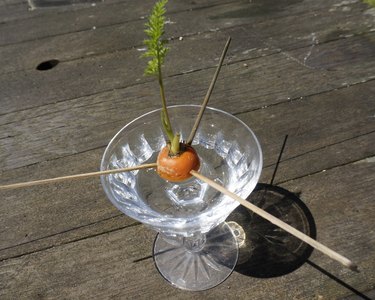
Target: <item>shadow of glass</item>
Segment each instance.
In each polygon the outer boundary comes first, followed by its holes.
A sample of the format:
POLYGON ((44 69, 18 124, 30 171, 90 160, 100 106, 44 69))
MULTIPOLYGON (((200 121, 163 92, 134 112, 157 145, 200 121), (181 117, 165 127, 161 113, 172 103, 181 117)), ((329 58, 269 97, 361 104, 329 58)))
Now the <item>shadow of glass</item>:
MULTIPOLYGON (((231 227, 237 238, 240 250, 238 262, 235 271, 244 275, 261 278, 268 278, 285 275, 295 270, 305 263, 312 252, 313 248, 276 226, 240 205, 226 220, 231 227)), ((316 226, 312 215, 307 207, 298 196, 280 187, 268 184, 259 183, 253 192, 247 200, 268 212, 304 233, 315 239, 316 237, 316 226)))

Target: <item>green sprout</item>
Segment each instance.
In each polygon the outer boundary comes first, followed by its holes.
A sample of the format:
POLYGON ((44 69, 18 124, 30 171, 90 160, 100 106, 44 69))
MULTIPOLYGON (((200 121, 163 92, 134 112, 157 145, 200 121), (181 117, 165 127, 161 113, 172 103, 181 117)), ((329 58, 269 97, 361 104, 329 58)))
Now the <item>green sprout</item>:
POLYGON ((374 7, 375 7, 375 0, 363 0, 363 2, 364 2, 374 7))
POLYGON ((174 134, 170 121, 167 108, 162 73, 162 67, 167 53, 169 49, 166 46, 167 41, 162 39, 164 32, 165 17, 164 16, 166 11, 165 7, 168 1, 169 0, 161 0, 156 2, 153 8, 146 24, 145 34, 149 37, 143 42, 147 47, 147 51, 141 56, 151 58, 148 63, 144 73, 146 75, 157 76, 160 89, 160 94, 162 103, 161 120, 164 130, 170 142, 170 153, 174 155, 178 154, 180 150, 180 134, 174 134))

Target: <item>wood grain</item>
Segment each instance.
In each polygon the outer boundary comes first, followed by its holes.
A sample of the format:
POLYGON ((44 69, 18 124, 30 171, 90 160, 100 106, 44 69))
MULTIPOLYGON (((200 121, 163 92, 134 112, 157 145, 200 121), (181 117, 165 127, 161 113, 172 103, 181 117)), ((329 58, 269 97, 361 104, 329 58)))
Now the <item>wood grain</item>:
MULTIPOLYGON (((176 39, 170 42, 173 50, 181 44, 186 48, 185 42, 204 39, 203 43, 190 46, 194 53, 198 52, 203 62, 205 61, 205 51, 201 50, 208 48, 214 49, 206 39, 210 36, 223 36, 224 42, 229 34, 234 40, 241 39, 241 43, 233 50, 244 57, 254 57, 274 52, 278 49, 285 49, 311 45, 314 33, 319 43, 352 35, 370 31, 374 22, 370 15, 365 15, 363 6, 356 5, 351 8, 350 12, 332 11, 324 5, 320 6, 318 15, 314 9, 317 3, 313 1, 309 1, 306 6, 297 6, 298 11, 294 14, 285 7, 281 15, 277 11, 270 18, 265 14, 256 15, 256 11, 251 8, 251 3, 241 3, 243 9, 244 5, 249 15, 242 17, 220 17, 220 13, 223 11, 223 5, 176 13, 171 16, 171 23, 167 27, 167 37, 176 39), (296 19, 306 19, 306 22, 295 26, 296 19), (294 34, 290 36, 288 28, 293 27, 294 34), (192 14, 197 24, 191 25, 192 14), (183 44, 178 37, 184 37, 183 44), (219 16, 212 20, 215 15, 219 16)), ((144 38, 143 29, 144 20, 138 19, 132 22, 100 27, 97 23, 94 31, 92 22, 84 26, 87 30, 45 37, 41 40, 39 39, 0 47, 0 54, 3 64, 0 73, 6 73, 34 69, 41 62, 53 58, 58 59, 62 62, 77 60, 91 56, 106 55, 110 53, 117 54, 143 48, 142 42, 144 38), (19 56, 12 55, 16 51, 19 56), (49 45, 54 45, 53 50, 49 45)), ((240 7, 229 4, 224 7, 233 11, 241 11, 240 7)), ((39 27, 45 28, 45 22, 41 18, 39 27)), ((174 72, 181 72, 184 70, 174 68, 174 72)), ((91 20, 89 12, 87 19, 91 20)), ((334 4, 327 2, 329 6, 334 4)), ((191 58, 190 64, 194 62, 191 58)), ((25 31, 30 35, 30 31, 25 31)))
MULTIPOLYGON (((0 27, 0 45, 13 44, 38 39, 42 39, 46 37, 91 30, 94 25, 98 29, 111 26, 113 31, 120 31, 127 32, 127 30, 121 30, 128 26, 132 29, 136 28, 138 33, 142 33, 144 18, 151 9, 154 2, 151 0, 146 0, 140 6, 138 1, 128 1, 114 5, 97 5, 79 10, 79 15, 74 11, 67 10, 63 12, 44 14, 38 17, 33 18, 21 19, 16 22, 9 22, 0 27), (19 32, 18 36, 11 34, 15 27, 19 32), (43 26, 43 24, 50 24, 50 26, 43 26)), ((295 15, 307 9, 310 9, 317 5, 312 1, 308 2, 306 6, 296 5, 299 1, 281 0, 272 6, 268 6, 267 3, 253 3, 249 2, 228 0, 224 1, 212 0, 198 1, 171 1, 168 5, 168 9, 167 18, 173 18, 177 12, 179 21, 175 24, 177 28, 188 27, 190 32, 192 25, 195 25, 194 33, 198 32, 197 27, 201 30, 205 27, 211 26, 211 30, 216 26, 223 27, 222 19, 230 19, 232 23, 225 26, 244 23, 243 19, 251 17, 257 20, 271 16, 276 17, 290 13, 295 15), (185 17, 194 15, 196 24, 187 21, 185 17), (266 9, 269 14, 264 14, 266 9)), ((332 5, 333 1, 326 3, 322 8, 332 5)))
POLYGON ((78 180, 82 180, 90 178, 104 176, 110 174, 120 173, 132 171, 141 169, 150 168, 156 168, 157 164, 153 163, 151 164, 138 165, 133 167, 121 168, 108 170, 91 172, 87 173, 75 174, 43 179, 33 181, 21 182, 5 185, 0 185, 0 190, 11 190, 21 188, 28 188, 33 186, 37 186, 49 184, 53 184, 63 182, 78 180))
POLYGON ((342 265, 354 271, 359 272, 356 264, 346 257, 342 255, 330 248, 298 230, 276 217, 264 210, 258 207, 247 200, 238 196, 234 193, 226 189, 224 186, 217 183, 213 180, 193 170, 190 172, 193 176, 199 179, 223 194, 228 196, 242 205, 253 212, 285 231, 301 240, 332 259, 338 262, 342 265))
MULTIPOLYGON (((375 125, 371 118, 375 108, 371 99, 367 97, 367 91, 373 91, 373 84, 371 82, 347 88, 291 102, 287 102, 267 108, 237 115, 252 127, 261 142, 264 154, 266 168, 262 177, 262 182, 268 182, 285 134, 289 134, 289 140, 275 181, 285 181, 304 176, 350 162, 356 161, 375 155, 373 139, 375 125), (338 104, 341 112, 337 113, 338 104), (355 96, 356 102, 352 101, 355 96)), ((5 193, 1 199, 3 208, 0 212, 0 222, 3 222, 4 234, 1 248, 14 246, 68 230, 107 218, 115 212, 106 201, 98 180, 88 180, 76 185, 66 184, 5 193), (61 209, 71 211, 68 219, 53 225, 61 213, 61 209), (22 207, 26 199, 28 204, 20 215, 11 213, 22 207), (49 209, 51 192, 53 192, 55 210, 49 209), (23 222, 18 222, 23 213, 29 217, 23 222), (83 189, 87 192, 83 195, 79 191, 83 189), (38 216, 35 223, 32 216, 38 216), (96 217, 95 213, 98 209, 100 213, 96 217), (43 217, 43 222, 36 221, 43 217), (32 232, 27 229, 34 228, 32 232)), ((103 140, 103 148, 49 161, 44 163, 7 171, 2 174, 2 185, 16 181, 34 180, 45 177, 53 177, 56 172, 63 174, 89 172, 98 168, 104 147, 116 130, 103 131, 102 127, 102 131, 109 137, 103 140)), ((118 126, 119 130, 123 124, 119 120, 118 126)))
MULTIPOLYGON (((132 261, 149 256, 154 233, 142 226, 129 228, 55 247, 48 250, 1 262, 0 275, 2 286, 0 295, 5 296, 37 298, 41 296, 52 299, 57 295, 68 298, 92 295, 103 298, 112 297, 126 298, 136 294, 141 298, 146 298, 152 295, 154 299, 178 298, 191 299, 197 295, 172 288, 161 278, 150 259, 137 263, 132 261), (141 281, 143 289, 138 289, 141 281)), ((373 201, 368 196, 368 191, 372 189, 375 171, 374 166, 366 163, 358 163, 349 165, 294 181, 286 187, 291 190, 304 187, 303 197, 313 214, 318 228, 318 236, 323 242, 329 240, 332 245, 338 247, 347 255, 362 261, 360 265, 361 273, 354 275, 348 270, 340 269, 328 258, 314 253, 311 260, 356 289, 365 290, 372 288, 374 261, 370 256, 363 256, 363 249, 370 249, 375 241, 374 234, 363 236, 361 228, 375 225, 373 220, 368 218, 364 224, 359 212, 374 211, 373 201), (344 204, 348 209, 337 211, 337 204, 343 197, 348 200, 344 204), (327 194, 327 189, 334 185, 336 189, 327 194), (343 220, 338 223, 334 216, 343 220), (344 246, 342 240, 348 241, 344 246)), ((249 277, 235 273, 223 284, 214 289, 199 293, 202 298, 225 297, 232 299, 234 290, 238 299, 270 299, 276 296, 286 300, 291 294, 298 298, 313 298, 318 294, 328 298, 345 296, 351 293, 348 289, 324 275, 309 265, 305 265, 296 271, 287 275, 266 280, 249 277)))
MULTIPOLYGON (((78 1, 76 1, 77 5, 56 5, 46 9, 40 9, 30 10, 28 4, 24 1, 13 0, 8 4, 3 6, 0 12, 1 20, 8 25, 2 29, 9 28, 26 29, 30 26, 36 26, 34 30, 40 35, 44 32, 53 32, 53 36, 58 33, 63 34, 67 32, 73 32, 87 29, 94 20, 97 26, 104 26, 114 24, 124 23, 146 17, 147 7, 149 11, 154 3, 152 0, 144 0, 140 6, 138 0, 129 0, 83 1, 80 6, 78 1), (48 23, 52 26, 48 29, 41 26, 42 23, 48 23)), ((227 2, 234 2, 234 0, 223 1, 217 0, 211 0, 181 1, 176 1, 170 2, 168 6, 168 13, 174 13, 185 10, 195 9, 199 9, 203 7, 209 7, 213 5, 224 4, 227 2)), ((28 38, 28 34, 24 32, 18 37, 10 37, 17 42, 22 42, 22 37, 28 38)), ((9 39, 4 39, 9 43, 9 39)), ((5 4, 1 1, 0 5, 5 4)))
MULTIPOLYGON (((232 43, 210 101, 210 105, 233 113, 250 126, 262 142, 265 166, 261 181, 269 182, 285 134, 289 137, 275 182, 300 196, 313 215, 317 228, 317 239, 360 264, 361 273, 353 274, 314 251, 308 263, 293 272, 279 277, 263 279, 233 273, 229 279, 214 289, 196 294, 182 292, 165 283, 149 258, 155 233, 120 213, 107 200, 97 179, 89 179, 73 185, 64 183, 9 192, 0 192, 0 299, 108 299, 190 299, 198 297, 204 299, 338 299, 374 290, 374 209, 375 106, 373 101, 375 60, 374 19, 369 7, 360 1, 323 0, 241 1, 200 0, 190 1, 175 0, 169 2, 167 36, 171 37, 169 58, 165 66, 167 96, 170 104, 201 103, 217 64, 220 51, 228 36, 232 36, 232 43)), ((0 1, 0 54, 2 66, 0 72, 0 160, 1 184, 96 171, 105 147, 116 132, 132 119, 159 106, 156 82, 142 76, 144 66, 140 62, 144 20, 152 1, 107 0, 86 8, 65 8, 28 12, 26 3, 18 0, 0 1), (39 63, 52 58, 61 60, 55 68, 44 72, 34 70, 39 63)))
MULTIPOLYGON (((44 160, 69 155, 99 147, 103 147, 115 132, 133 118, 148 110, 159 107, 156 82, 151 82, 147 84, 137 85, 130 88, 75 99, 25 112, 10 114, 0 117, 1 133, 0 145, 4 150, 0 155, 0 165, 2 169, 20 167, 44 160), (43 130, 38 129, 41 121, 43 125, 43 130), (20 146, 24 143, 31 146, 26 147, 20 146), (20 118, 22 122, 12 122, 20 118), (71 137, 67 142, 66 135, 71 137), (123 120, 126 114, 128 120, 123 120)), ((322 46, 321 51, 326 62, 322 62, 322 68, 327 61, 333 70, 319 69, 313 70, 297 63, 281 53, 267 57, 260 58, 255 61, 248 61, 251 67, 243 66, 244 62, 236 63, 223 68, 211 100, 211 106, 223 109, 235 114, 283 102, 287 103, 292 99, 317 94, 371 80, 375 61, 371 59, 373 51, 370 55, 368 41, 374 40, 375 34, 371 34, 367 37, 359 37, 352 41, 340 40, 322 46), (341 59, 342 49, 364 59, 348 60, 341 59), (258 88, 249 90, 250 83, 258 88), (227 105, 227 100, 231 98, 231 106, 227 105), (285 68, 291 71, 285 75, 285 68)), ((205 71, 170 78, 165 81, 166 88, 171 94, 169 104, 195 103, 200 105, 214 70, 203 70, 205 71), (188 93, 190 99, 185 99, 188 93)), ((74 83, 82 94, 87 93, 94 83, 90 79, 86 87, 78 81, 74 83)), ((29 96, 36 99, 33 103, 45 99, 36 87, 34 91, 30 90, 29 96)), ((292 57, 300 57, 306 50, 298 49, 287 54, 292 57)), ((86 79, 94 71, 86 70, 86 79)), ((49 92, 53 98, 59 93, 49 92)), ((13 99, 8 105, 14 105, 13 99)), ((60 90, 65 94, 70 92, 60 90)))

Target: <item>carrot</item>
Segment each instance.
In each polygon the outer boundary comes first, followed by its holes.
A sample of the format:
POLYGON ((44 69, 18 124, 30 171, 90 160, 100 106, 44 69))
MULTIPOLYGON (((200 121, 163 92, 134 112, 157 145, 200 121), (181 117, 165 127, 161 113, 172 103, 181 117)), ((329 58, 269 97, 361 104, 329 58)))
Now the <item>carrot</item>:
POLYGON ((190 171, 193 170, 198 171, 200 166, 200 161, 198 156, 195 150, 189 145, 180 142, 180 147, 181 151, 176 154, 172 154, 170 150, 170 145, 163 147, 158 156, 157 161, 157 172, 161 178, 169 181, 176 182, 180 182, 185 180, 191 177, 190 171))

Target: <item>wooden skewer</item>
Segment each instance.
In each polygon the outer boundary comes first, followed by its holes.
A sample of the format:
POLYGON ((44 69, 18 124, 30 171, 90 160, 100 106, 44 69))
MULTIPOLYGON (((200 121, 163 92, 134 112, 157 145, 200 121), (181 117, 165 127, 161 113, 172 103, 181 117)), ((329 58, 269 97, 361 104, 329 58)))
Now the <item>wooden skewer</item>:
MULTIPOLYGON (((354 271, 358 271, 358 266, 345 257, 301 232, 267 212, 226 189, 212 180, 193 170, 190 173, 197 178, 205 182, 212 187, 224 194, 239 202, 239 203, 265 219, 296 237, 328 256, 354 271)), ((151 163, 132 167, 115 169, 95 172, 72 175, 46 179, 0 186, 0 190, 14 189, 19 188, 52 183, 70 180, 82 179, 97 176, 124 172, 142 169, 158 167, 156 163, 151 163)))
POLYGON ((244 206, 273 224, 279 227, 313 247, 318 250, 324 254, 337 261, 343 265, 354 271, 358 271, 358 266, 345 257, 324 245, 315 240, 286 223, 275 217, 269 213, 260 208, 231 192, 226 189, 212 180, 197 172, 193 170, 190 173, 197 178, 201 180, 209 185, 215 189, 237 201, 244 206))
POLYGON ((191 132, 188 138, 186 144, 191 145, 195 135, 198 128, 204 112, 207 105, 217 79, 223 63, 226 54, 231 40, 230 36, 225 45, 218 65, 215 73, 208 90, 205 97, 198 115, 194 124, 191 132))
POLYGON ((145 164, 137 166, 132 167, 115 169, 95 172, 79 174, 59 177, 40 180, 34 181, 25 182, 0 186, 0 190, 3 190, 20 188, 46 184, 70 180, 82 179, 92 177, 109 174, 119 173, 148 168, 154 168, 158 165, 155 162, 150 164, 145 164))

